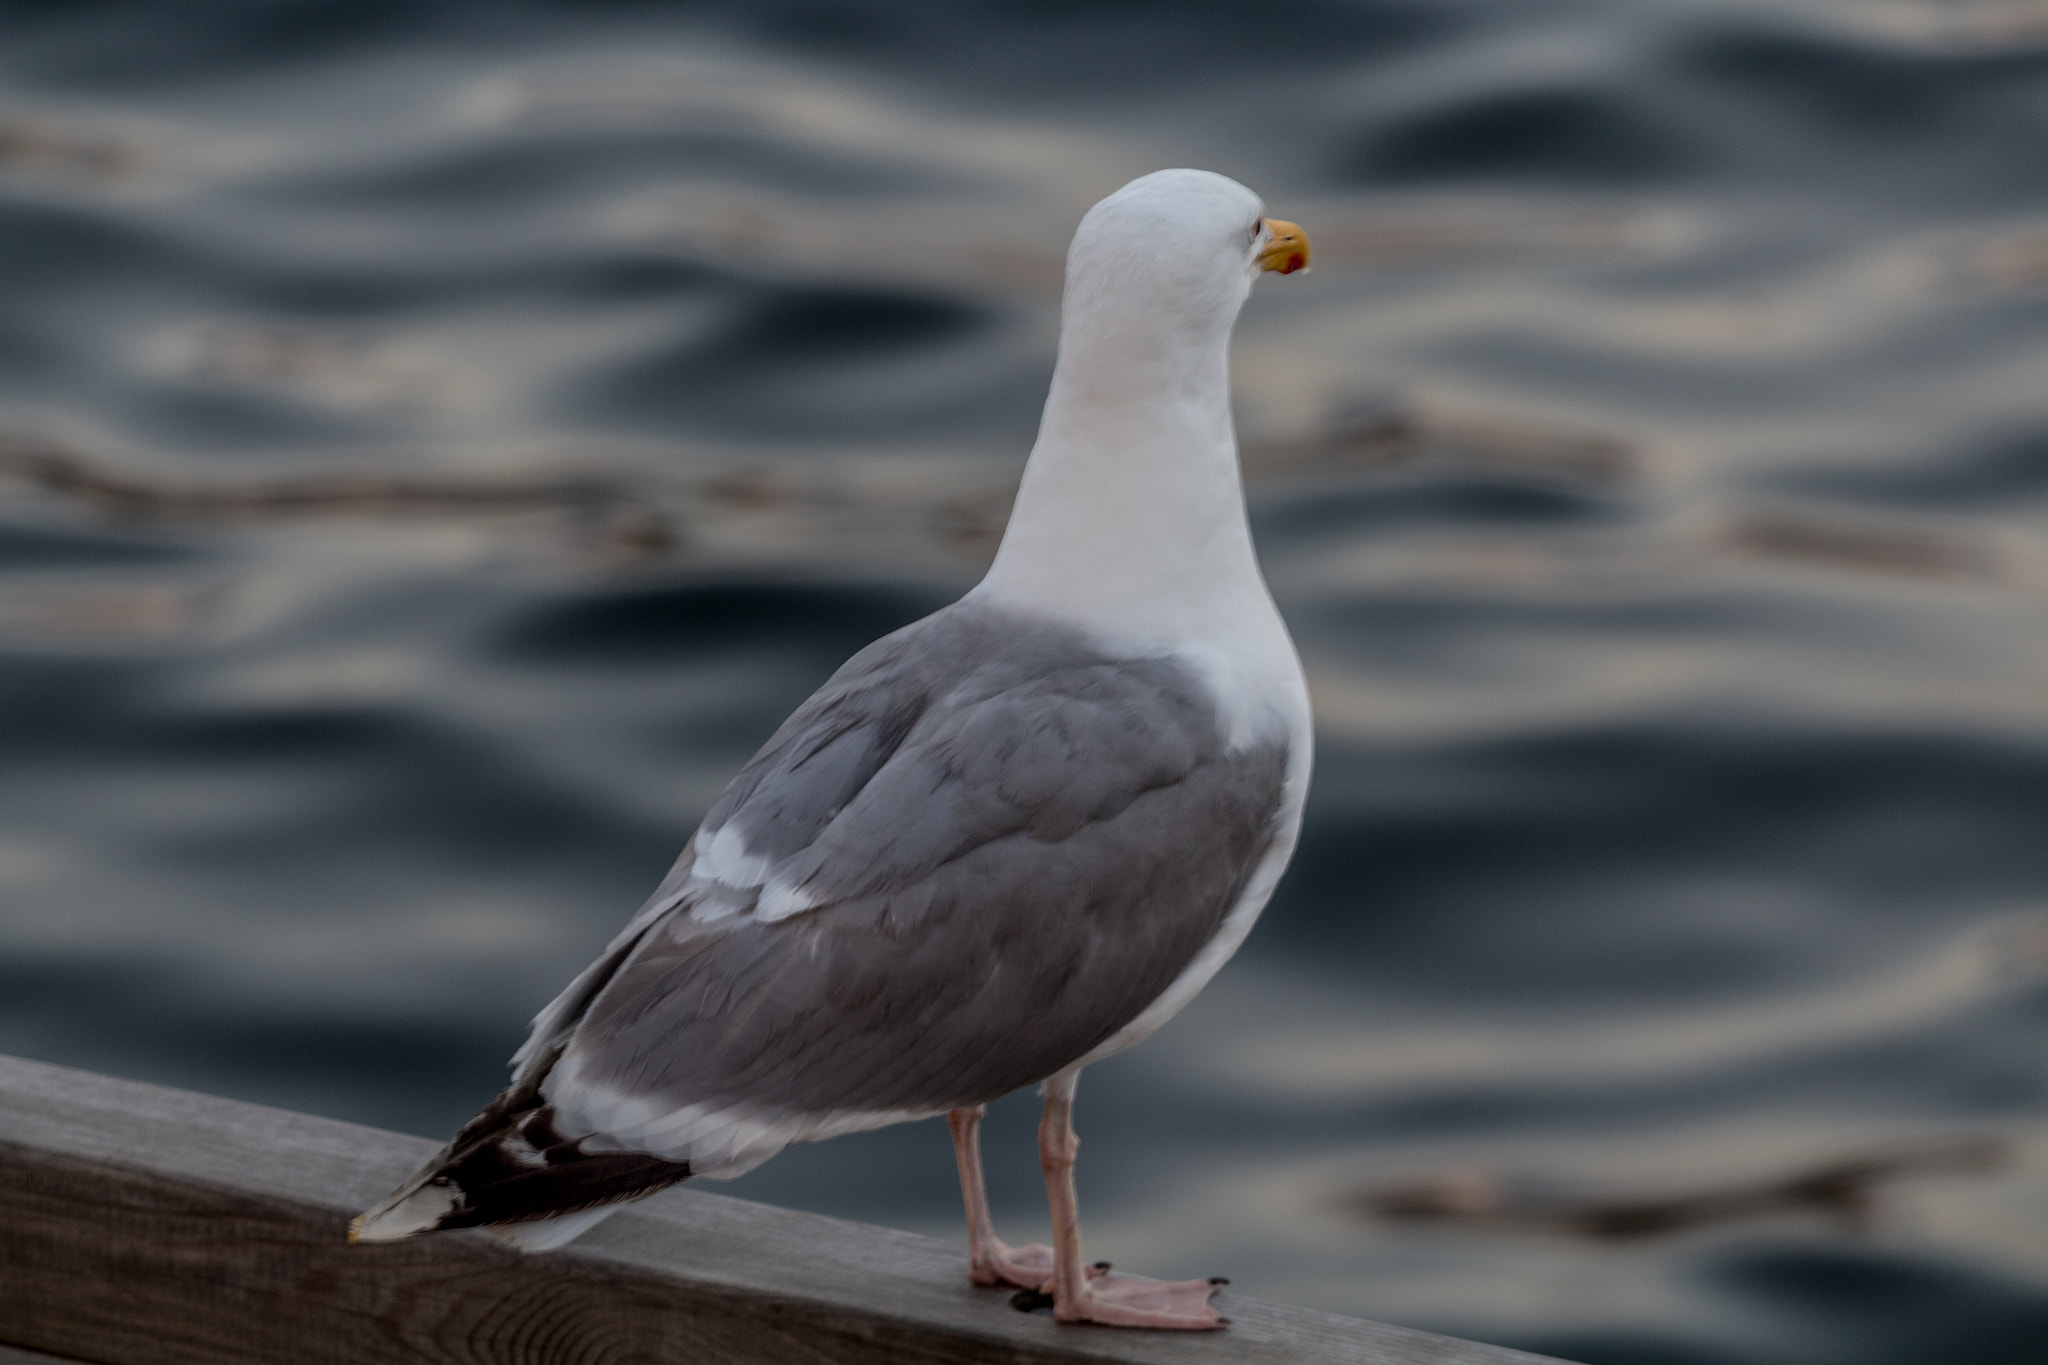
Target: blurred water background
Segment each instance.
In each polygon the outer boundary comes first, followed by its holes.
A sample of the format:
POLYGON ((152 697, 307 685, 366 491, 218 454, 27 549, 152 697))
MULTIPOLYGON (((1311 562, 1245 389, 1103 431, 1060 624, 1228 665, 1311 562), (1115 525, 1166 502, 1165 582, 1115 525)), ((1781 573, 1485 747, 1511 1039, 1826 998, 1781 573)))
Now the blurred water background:
MULTIPOLYGON (((1049 377, 1061 253, 1079 211, 1135 173, 1194 164, 1242 178, 1317 242, 1314 274, 1262 282, 1238 332, 1238 407, 1263 556, 1312 675, 1322 748, 1303 852, 1243 956, 1172 1029, 1087 1076, 1080 1113, 1089 1250, 1148 1274, 1231 1274, 1239 1290, 1621 1365, 1999 1365, 2048 1359, 2048 186, 2048 5, 2032 0, 1306 0, 1289 5, 768 0, 745 4, 11 1, 0 27, 0 1050, 442 1137, 494 1092, 525 1023, 651 888, 727 775, 847 653, 967 587, 992 546, 1049 377), (1865 1145, 1959 1135, 2008 1143, 2008 1162, 1890 1182, 1874 1210, 1818 1204, 1649 1237, 1582 1237, 1511 1218, 1389 1221, 1360 1193, 1420 1179, 1443 1213, 1764 1181, 1865 1145)), ((736 1186, 746 1196, 960 1237, 944 1131, 929 1123, 792 1151, 736 1186)), ((1000 1222, 1014 1242, 1045 1223, 1024 1095, 995 1113, 990 1156, 1000 1222)))

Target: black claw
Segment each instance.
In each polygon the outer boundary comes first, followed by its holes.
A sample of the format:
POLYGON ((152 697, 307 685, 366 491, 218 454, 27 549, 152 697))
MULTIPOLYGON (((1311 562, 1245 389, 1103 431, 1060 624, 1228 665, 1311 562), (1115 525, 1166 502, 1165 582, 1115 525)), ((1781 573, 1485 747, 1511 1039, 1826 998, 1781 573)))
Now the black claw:
POLYGON ((1053 1296, 1037 1289, 1026 1288, 1018 1290, 1010 1299, 1010 1305, 1018 1311, 1028 1313, 1051 1309, 1055 1301, 1053 1296))
POLYGON ((1209 1278, 1208 1283, 1217 1286, 1225 1286, 1232 1282, 1226 1277, 1215 1276, 1209 1278))
POLYGON ((1091 1268, 1104 1271, 1110 1270, 1112 1265, 1109 1261, 1104 1260, 1093 1263, 1091 1268))
POLYGON ((1218 1324, 1222 1326, 1227 1326, 1231 1325, 1233 1320, 1227 1317, 1218 1317, 1218 1324))

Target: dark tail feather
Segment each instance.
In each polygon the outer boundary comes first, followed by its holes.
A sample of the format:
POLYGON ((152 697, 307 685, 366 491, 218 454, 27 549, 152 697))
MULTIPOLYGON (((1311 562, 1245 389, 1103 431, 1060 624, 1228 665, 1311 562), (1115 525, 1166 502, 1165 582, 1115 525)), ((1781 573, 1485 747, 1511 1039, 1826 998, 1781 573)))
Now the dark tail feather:
POLYGON ((467 1227, 532 1222, 640 1198, 688 1178, 689 1164, 633 1152, 582 1152, 579 1139, 567 1139, 554 1127, 554 1113, 531 1084, 509 1089, 467 1125, 453 1142, 380 1205, 353 1220, 350 1241, 390 1241, 424 1232, 467 1227))

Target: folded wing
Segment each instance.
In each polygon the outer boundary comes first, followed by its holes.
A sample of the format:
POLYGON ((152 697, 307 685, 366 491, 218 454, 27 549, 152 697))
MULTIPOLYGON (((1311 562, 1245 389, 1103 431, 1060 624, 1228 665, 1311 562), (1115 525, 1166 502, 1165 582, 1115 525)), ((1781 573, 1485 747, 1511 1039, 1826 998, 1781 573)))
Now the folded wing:
POLYGON ((640 1182, 738 1174, 792 1142, 977 1104, 1041 1079, 1089 1053, 1156 1000, 1217 931, 1272 839, 1286 771, 1285 740, 1230 750, 1203 682, 1171 659, 1111 660, 1074 633, 958 606, 890 636, 858 655, 786 723, 724 793, 662 886, 602 957, 537 1019, 509 1091, 408 1188, 449 1195, 433 1226, 545 1216, 601 1196, 637 1198, 640 1182), (498 1184, 520 1183, 517 1208, 507 1208, 484 1177, 483 1149, 512 1153, 498 1184), (604 1160, 601 1177, 574 1169, 604 1160))

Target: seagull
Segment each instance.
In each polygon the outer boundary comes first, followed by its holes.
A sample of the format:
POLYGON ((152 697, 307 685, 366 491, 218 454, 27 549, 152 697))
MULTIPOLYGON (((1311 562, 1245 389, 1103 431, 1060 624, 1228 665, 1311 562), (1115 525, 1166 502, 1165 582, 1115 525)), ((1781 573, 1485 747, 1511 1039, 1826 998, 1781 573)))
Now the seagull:
POLYGON ((723 791, 659 887, 596 961, 536 1017, 507 1089, 401 1188, 351 1224, 350 1241, 374 1242, 479 1225, 526 1251, 559 1247, 624 1205, 693 1176, 729 1180, 794 1144, 945 1114, 964 1192, 972 1283, 1017 1288, 1062 1321, 1197 1331, 1225 1325, 1211 1300, 1225 1280, 1158 1281, 1083 1262, 1074 1184, 1076 1084, 1084 1067, 1142 1041, 1183 1008, 1236 951, 1273 892, 1296 843, 1310 774, 1312 718, 1299 657, 1258 568, 1244 501, 1228 389, 1229 334, 1257 276, 1307 267, 1308 239, 1233 179, 1177 168, 1137 178, 1087 211, 1069 249, 1056 370, 1012 515, 990 570, 961 600, 860 650, 787 720, 723 791), (986 1103, 1031 1083, 1045 1096, 1039 1138, 1054 1243, 1012 1249, 996 1237, 982 1179, 979 1131, 986 1103))

